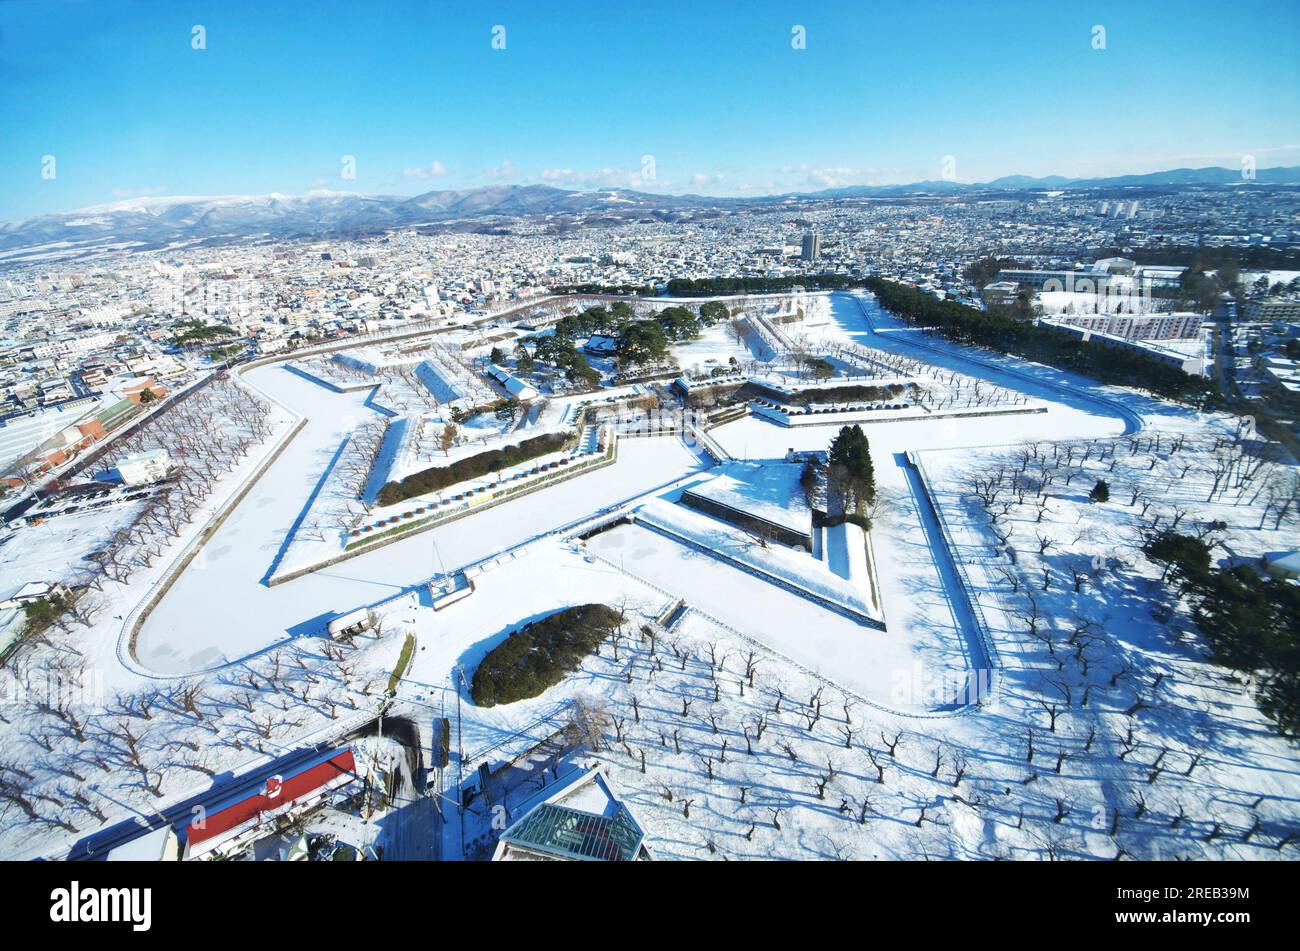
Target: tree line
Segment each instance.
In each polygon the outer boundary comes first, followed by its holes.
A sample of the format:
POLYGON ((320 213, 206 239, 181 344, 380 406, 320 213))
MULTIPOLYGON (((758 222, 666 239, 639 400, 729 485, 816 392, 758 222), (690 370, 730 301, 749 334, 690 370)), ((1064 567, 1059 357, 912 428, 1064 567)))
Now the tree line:
POLYGON ((796 286, 819 290, 840 290, 862 286, 863 279, 844 274, 830 273, 809 274, 809 275, 689 278, 676 278, 668 280, 666 288, 669 296, 695 296, 787 292, 796 286))
POLYGON ((412 474, 399 481, 387 483, 379 492, 377 502, 382 506, 387 506, 514 466, 546 454, 564 449, 572 438, 566 433, 551 433, 526 439, 517 444, 487 451, 458 460, 446 466, 432 467, 412 474))
POLYGON ((1210 380, 1188 374, 1179 367, 1137 351, 1088 343, 1065 331, 1021 321, 1008 316, 986 312, 964 304, 935 298, 922 290, 872 276, 865 284, 887 311, 909 322, 933 329, 954 342, 970 344, 1089 376, 1103 383, 1142 387, 1164 398, 1203 407, 1220 406, 1224 399, 1210 380))

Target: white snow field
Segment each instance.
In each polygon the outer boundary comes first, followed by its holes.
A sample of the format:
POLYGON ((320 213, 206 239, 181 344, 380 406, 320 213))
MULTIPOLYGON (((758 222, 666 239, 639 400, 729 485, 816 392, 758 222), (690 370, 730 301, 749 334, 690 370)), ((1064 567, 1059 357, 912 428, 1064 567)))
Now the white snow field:
MULTIPOLYGON (((554 754, 556 768, 601 762, 644 826, 658 858, 1294 858, 1300 827, 1294 810, 1300 753, 1274 732, 1243 685, 1206 661, 1182 607, 1138 549, 1151 518, 1225 521, 1224 551, 1241 558, 1286 548, 1293 526, 1265 527, 1245 485, 1210 492, 1217 438, 1231 437, 1233 423, 1055 370, 950 345, 892 320, 866 295, 832 294, 822 335, 946 369, 1043 401, 1046 413, 865 421, 880 497, 870 537, 872 575, 860 529, 817 532, 812 553, 763 544, 738 528, 677 504, 683 487, 801 450, 824 450, 841 424, 787 427, 749 416, 709 432, 739 463, 716 464, 677 437, 620 438, 616 463, 272 587, 264 583, 320 496, 346 436, 380 415, 363 391, 337 392, 273 363, 246 372, 244 382, 279 406, 273 434, 227 475, 175 543, 126 584, 104 584, 113 607, 33 648, 4 686, 0 765, 8 781, 0 808, 0 857, 60 856, 130 815, 156 813, 273 757, 343 733, 374 713, 407 633, 418 645, 389 709, 415 720, 426 737, 438 716, 454 717, 463 757, 442 781, 506 765, 508 811, 550 779, 542 751, 578 701, 603 724, 600 747, 554 754), (464 684, 484 655, 525 622, 588 601, 623 609, 625 629, 556 686, 533 699, 486 709, 475 707, 464 684), (971 493, 974 477, 1025 457, 1047 466, 1064 442, 1093 449, 1077 474, 1017 500, 995 525, 971 493), (171 566, 297 424, 306 421, 148 615, 131 652, 130 627, 171 566), (345 646, 320 636, 329 618, 372 607, 381 625, 345 646), (474 565, 469 596, 436 611, 422 582, 474 565), (29 675, 82 684, 82 705, 50 700, 29 675), (1116 458, 1111 503, 1091 504, 1085 494, 1102 471, 1116 458), (834 592, 857 600, 885 629, 826 603, 834 592), (580 540, 598 516, 622 521, 580 540), (1160 488, 1129 502, 1130 482, 1160 488)), ((715 327, 681 365, 727 362, 738 348, 715 327)), ((479 854, 492 841, 491 811, 476 801, 465 813, 465 837, 479 854)), ((460 859, 460 822, 439 824, 433 854, 460 859)))

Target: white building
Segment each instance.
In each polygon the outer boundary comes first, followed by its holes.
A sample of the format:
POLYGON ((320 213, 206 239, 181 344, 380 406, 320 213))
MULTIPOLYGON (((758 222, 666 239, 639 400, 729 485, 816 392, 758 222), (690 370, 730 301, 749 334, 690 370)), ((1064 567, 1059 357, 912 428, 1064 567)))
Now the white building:
POLYGON ((497 365, 493 364, 488 366, 487 373, 508 393, 519 400, 526 401, 535 399, 540 395, 538 390, 528 383, 516 377, 497 365))
POLYGON ((159 481, 165 477, 172 467, 172 463, 166 449, 161 448, 125 456, 117 465, 117 472, 125 484, 131 486, 148 484, 159 481))
POLYGON ((1057 318, 1060 322, 1094 332, 1108 334, 1134 340, 1190 339, 1199 336, 1205 316, 1192 312, 1178 312, 1167 314, 1130 314, 1062 315, 1057 318))

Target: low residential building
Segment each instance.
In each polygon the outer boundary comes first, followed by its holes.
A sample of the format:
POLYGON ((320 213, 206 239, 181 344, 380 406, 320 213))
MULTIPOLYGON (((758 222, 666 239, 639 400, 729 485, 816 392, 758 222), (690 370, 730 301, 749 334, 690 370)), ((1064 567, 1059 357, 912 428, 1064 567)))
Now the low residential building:
POLYGON ((524 401, 536 399, 539 395, 539 391, 530 384, 516 377, 497 365, 488 365, 487 374, 496 382, 511 396, 524 401))
POLYGON ((1288 408, 1300 408, 1300 361, 1277 354, 1267 354, 1259 360, 1259 368, 1267 391, 1288 408))

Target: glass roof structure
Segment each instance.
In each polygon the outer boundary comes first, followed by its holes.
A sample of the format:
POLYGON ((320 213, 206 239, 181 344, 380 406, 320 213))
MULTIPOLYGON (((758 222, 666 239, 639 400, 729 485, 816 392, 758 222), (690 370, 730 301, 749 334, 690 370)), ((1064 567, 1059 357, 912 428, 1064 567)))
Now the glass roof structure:
POLYGON ((502 834, 501 839, 510 845, 580 860, 611 861, 635 861, 645 834, 622 804, 609 816, 597 815, 550 803, 544 803, 531 811, 502 834))

